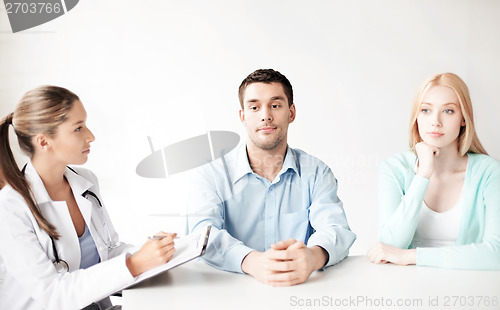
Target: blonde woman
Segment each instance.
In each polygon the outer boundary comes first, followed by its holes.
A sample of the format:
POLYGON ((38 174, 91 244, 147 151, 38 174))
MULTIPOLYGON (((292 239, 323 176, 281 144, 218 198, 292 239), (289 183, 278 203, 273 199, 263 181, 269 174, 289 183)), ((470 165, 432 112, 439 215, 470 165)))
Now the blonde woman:
POLYGON ((369 259, 375 263, 393 263, 403 265, 418 264, 416 265, 461 269, 500 269, 500 163, 487 155, 476 134, 474 124, 472 106, 467 86, 457 75, 450 73, 433 75, 423 83, 415 99, 410 124, 410 146, 412 151, 400 153, 384 161, 380 168, 379 187, 379 202, 380 214, 379 241, 368 253, 369 259))
POLYGON ((103 309, 111 306, 107 296, 133 282, 135 276, 166 262, 172 257, 174 250, 173 239, 175 235, 169 234, 160 240, 148 240, 139 251, 133 254, 130 245, 120 243, 102 201, 97 180, 94 174, 86 169, 67 166, 84 164, 87 160, 94 137, 86 125, 86 112, 79 98, 67 89, 53 86, 43 86, 26 93, 15 110, 0 122, 0 164, 4 186, 0 192, 0 262, 4 261, 0 273, 0 309, 103 309), (31 159, 20 172, 14 159, 9 142, 9 129, 12 125, 21 148, 31 159))

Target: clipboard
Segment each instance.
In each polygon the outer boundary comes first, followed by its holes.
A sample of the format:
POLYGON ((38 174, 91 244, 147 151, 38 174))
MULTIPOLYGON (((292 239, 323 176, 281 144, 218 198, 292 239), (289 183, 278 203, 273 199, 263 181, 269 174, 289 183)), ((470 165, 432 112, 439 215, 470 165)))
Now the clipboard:
POLYGON ((125 288, 127 288, 152 277, 190 261, 205 254, 209 237, 211 226, 207 226, 206 229, 199 230, 175 240, 175 251, 173 257, 166 263, 143 273, 135 278, 136 279, 125 288))

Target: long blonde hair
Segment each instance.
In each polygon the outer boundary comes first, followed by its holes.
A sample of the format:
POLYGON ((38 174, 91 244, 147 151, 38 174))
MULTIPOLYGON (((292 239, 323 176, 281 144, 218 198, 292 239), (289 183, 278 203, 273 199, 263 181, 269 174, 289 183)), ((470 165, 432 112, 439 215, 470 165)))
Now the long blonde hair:
POLYGON ((440 73, 430 77, 421 84, 413 103, 413 108, 411 114, 409 130, 409 146, 414 151, 415 145, 423 140, 422 139, 419 133, 417 120, 420 110, 420 106, 422 102, 422 98, 425 91, 432 86, 444 86, 448 87, 454 91, 458 99, 461 111, 466 125, 461 127, 458 138, 458 151, 462 156, 469 152, 475 153, 488 154, 480 142, 475 130, 472 105, 468 88, 464 81, 454 73, 440 73))
POLYGON ((67 119, 75 101, 79 100, 78 96, 64 88, 53 86, 41 86, 26 93, 21 99, 14 112, 4 117, 0 123, 0 175, 3 179, 0 183, 7 183, 21 195, 27 203, 39 226, 53 238, 58 239, 59 235, 56 230, 56 227, 50 223, 44 218, 35 201, 28 182, 21 171, 19 170, 10 147, 9 136, 9 126, 13 125, 21 149, 31 158, 35 151, 32 141, 36 135, 42 133, 48 136, 54 136, 59 125, 67 119))

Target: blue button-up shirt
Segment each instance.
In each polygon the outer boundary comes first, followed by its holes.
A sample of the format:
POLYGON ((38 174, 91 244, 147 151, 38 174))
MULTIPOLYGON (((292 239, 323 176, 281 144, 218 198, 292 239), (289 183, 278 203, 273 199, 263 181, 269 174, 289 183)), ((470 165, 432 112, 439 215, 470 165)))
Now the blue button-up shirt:
POLYGON ((198 169, 192 181, 189 202, 189 224, 191 231, 212 224, 208 247, 204 258, 209 264, 228 271, 241 272, 241 264, 246 255, 253 250, 264 251, 270 249, 271 244, 290 238, 302 241, 309 246, 319 245, 329 253, 329 259, 326 266, 336 264, 347 256, 350 247, 356 238, 355 234, 350 231, 341 201, 337 195, 337 181, 328 166, 316 158, 300 150, 288 147, 282 168, 272 182, 253 172, 249 164, 246 148, 246 144, 241 144, 232 151, 221 158, 198 169))

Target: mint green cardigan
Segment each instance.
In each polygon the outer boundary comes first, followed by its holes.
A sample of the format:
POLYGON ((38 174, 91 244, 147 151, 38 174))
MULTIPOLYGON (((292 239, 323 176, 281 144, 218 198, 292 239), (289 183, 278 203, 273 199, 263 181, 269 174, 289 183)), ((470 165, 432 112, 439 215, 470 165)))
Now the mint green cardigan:
MULTIPOLYGON (((452 246, 429 248, 417 248, 417 265, 459 269, 500 269, 500 162, 486 155, 472 153, 468 153, 468 160, 462 196, 463 210, 456 245, 452 246)), ((379 180, 379 206, 380 212, 379 241, 403 249, 412 248, 412 241, 418 222, 420 212, 429 180, 423 177, 416 175, 414 170, 417 158, 413 152, 404 152, 395 155, 385 160, 380 167, 379 180)))

